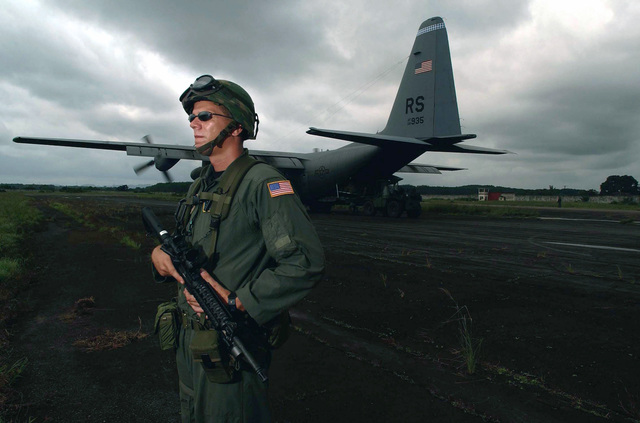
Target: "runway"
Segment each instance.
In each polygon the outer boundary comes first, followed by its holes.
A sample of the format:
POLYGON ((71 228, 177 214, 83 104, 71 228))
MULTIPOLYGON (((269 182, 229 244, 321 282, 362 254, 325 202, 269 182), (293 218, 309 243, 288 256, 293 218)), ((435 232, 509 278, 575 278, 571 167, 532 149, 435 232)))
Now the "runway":
MULTIPOLYGON (((552 209, 540 211, 542 218, 497 218, 439 215, 426 215, 418 219, 357 216, 345 213, 310 215, 323 244, 326 258, 326 274, 309 296, 292 308, 293 330, 287 345, 274 353, 270 374, 274 413, 280 421, 319 422, 364 420, 374 422, 396 421, 399 414, 408 422, 421 422, 429 415, 434 421, 597 422, 605 415, 609 421, 625 421, 635 404, 640 385, 635 369, 640 368, 640 345, 636 335, 640 329, 640 226, 632 222, 637 215, 552 209), (477 373, 467 374, 461 357, 460 317, 466 317, 472 339, 480 343, 477 373)), ((150 283, 148 256, 153 241, 134 253, 94 228, 83 227, 42 204, 55 230, 42 234, 38 256, 45 265, 42 279, 58 281, 67 289, 60 291, 57 283, 45 285, 52 291, 41 299, 40 311, 54 315, 64 309, 53 300, 69 305, 79 298, 94 295, 102 311, 88 320, 94 324, 137 329, 142 315, 143 329, 151 334, 156 305, 173 295, 174 287, 150 283)), ((60 365, 34 357, 35 370, 58 369, 67 362, 68 376, 83 380, 70 385, 84 386, 83 376, 90 371, 98 380, 96 398, 109 394, 115 380, 148 380, 138 391, 156 396, 160 385, 169 402, 175 371, 151 338, 111 354, 106 362, 119 364, 107 371, 92 357, 66 353, 58 347, 45 348, 47 360, 60 359, 60 365), (156 379, 130 357, 143 354, 156 379)), ((151 200, 75 197, 64 199, 74 210, 85 210, 106 227, 119 227, 135 233, 143 231, 140 215, 141 205, 150 206, 169 229, 175 203, 151 200)), ((143 410, 140 401, 124 404, 122 410, 143 410)), ((50 337, 51 328, 36 328, 44 337, 50 337)), ((123 390, 121 401, 134 397, 123 390)), ((38 318, 24 321, 37 326, 38 318)), ((67 328, 54 318, 61 331, 67 328)))
MULTIPOLYGON (((471 405, 482 421, 561 421, 597 421, 606 414, 611 421, 624 421, 623 403, 636 404, 625 392, 636 392, 640 385, 631 369, 640 367, 640 346, 635 335, 640 328, 640 226, 614 217, 600 216, 594 219, 574 218, 569 210, 561 219, 428 216, 419 219, 368 217, 337 213, 311 216, 327 255, 327 277, 295 310, 294 319, 302 332, 319 341, 323 362, 338 362, 335 351, 396 375, 395 392, 410 392, 416 386, 439 399, 448 398, 466 410, 471 405), (483 369, 479 376, 463 376, 458 323, 462 312, 473 326, 472 338, 482 342, 480 354, 483 369)), ((326 403, 348 403, 332 390, 331 379, 327 383, 326 403)), ((308 361, 294 367, 284 353, 291 373, 309 368, 308 361)), ((378 394, 374 388, 364 390, 369 395, 378 394)), ((424 407, 432 411, 434 403, 424 407)))
POLYGON ((640 294, 640 225, 609 219, 534 218, 520 219, 502 219, 475 217, 455 217, 437 216, 421 219, 393 219, 333 214, 329 215, 314 215, 313 220, 327 250, 355 256, 366 256, 403 265, 442 268, 475 274, 487 272, 506 279, 543 278, 549 283, 575 283, 587 286, 608 288, 640 294), (558 269, 583 277, 568 281, 562 272, 558 275, 558 269))

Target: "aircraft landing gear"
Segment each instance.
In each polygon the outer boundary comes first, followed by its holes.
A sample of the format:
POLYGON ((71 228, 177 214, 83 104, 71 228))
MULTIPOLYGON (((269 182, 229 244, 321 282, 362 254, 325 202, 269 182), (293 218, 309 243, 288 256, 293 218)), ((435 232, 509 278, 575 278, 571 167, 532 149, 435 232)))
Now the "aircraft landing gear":
POLYGON ((387 216, 391 217, 396 218, 400 217, 403 211, 403 209, 399 201, 395 200, 389 200, 386 205, 386 207, 385 211, 387 216))
POLYGON ((373 201, 368 200, 364 203, 362 207, 362 211, 363 215, 368 216, 374 216, 376 212, 376 210, 373 201))

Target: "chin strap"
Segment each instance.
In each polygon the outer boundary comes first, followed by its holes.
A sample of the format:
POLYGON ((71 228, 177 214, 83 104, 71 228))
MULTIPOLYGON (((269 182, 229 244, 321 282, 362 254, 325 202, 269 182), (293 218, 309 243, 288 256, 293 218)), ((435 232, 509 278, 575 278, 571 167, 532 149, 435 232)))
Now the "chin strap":
POLYGON ((199 153, 205 156, 210 156, 212 153, 215 146, 220 147, 224 141, 234 130, 238 128, 239 124, 233 120, 223 129, 215 139, 201 146, 196 148, 199 153))

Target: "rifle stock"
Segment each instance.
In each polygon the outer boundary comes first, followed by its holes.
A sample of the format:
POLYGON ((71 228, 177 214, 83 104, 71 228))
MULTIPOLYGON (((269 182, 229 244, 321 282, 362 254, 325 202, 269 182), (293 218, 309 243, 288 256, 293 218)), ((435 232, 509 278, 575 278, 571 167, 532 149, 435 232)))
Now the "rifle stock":
POLYGON ((162 244, 161 249, 170 256, 175 268, 184 280, 185 286, 196 299, 215 330, 219 332, 220 336, 232 355, 237 360, 242 359, 249 364, 252 369, 260 378, 262 382, 267 382, 268 378, 253 356, 244 345, 236 333, 238 325, 227 306, 217 294, 211 285, 200 276, 200 271, 206 259, 200 252, 189 245, 181 235, 172 236, 166 231, 150 208, 144 207, 142 211, 143 222, 148 233, 157 238, 162 244))

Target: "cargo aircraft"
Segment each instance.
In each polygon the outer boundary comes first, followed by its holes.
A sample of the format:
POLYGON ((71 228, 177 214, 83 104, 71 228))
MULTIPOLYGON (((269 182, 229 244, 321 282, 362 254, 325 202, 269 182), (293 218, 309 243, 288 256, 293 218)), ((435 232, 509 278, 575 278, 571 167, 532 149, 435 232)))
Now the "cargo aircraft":
MULTIPOLYGON (((390 216, 397 216, 409 209, 400 197, 395 197, 398 201, 374 202, 388 194, 388 187, 399 180, 394 174, 403 172, 430 174, 463 169, 450 167, 413 163, 414 159, 427 152, 441 152, 491 154, 505 154, 509 151, 462 145, 463 141, 476 138, 476 134, 462 134, 460 124, 448 39, 444 22, 439 16, 424 21, 419 28, 386 126, 381 132, 373 134, 324 129, 310 127, 307 134, 349 141, 348 145, 334 150, 302 153, 250 150, 250 155, 279 169, 291 182, 303 201, 313 209, 328 210, 335 202, 345 198, 353 205, 362 205, 365 214, 372 214, 379 210, 390 216)), ((17 143, 37 144, 126 151, 127 155, 153 157, 151 161, 137 168, 136 172, 153 165, 164 174, 181 159, 208 161, 207 157, 200 155, 193 146, 161 144, 127 142, 16 137, 13 141, 17 143)), ((412 211, 409 215, 416 216, 419 212, 412 211)))

